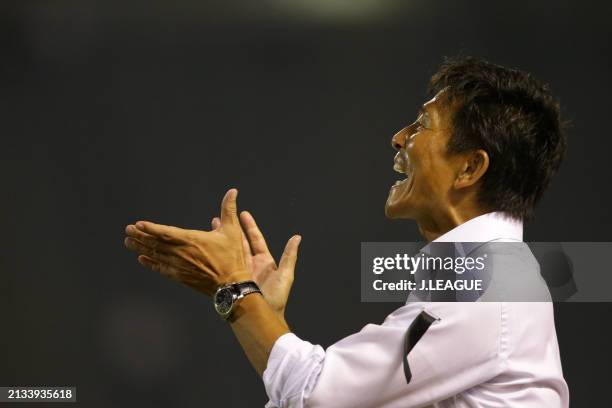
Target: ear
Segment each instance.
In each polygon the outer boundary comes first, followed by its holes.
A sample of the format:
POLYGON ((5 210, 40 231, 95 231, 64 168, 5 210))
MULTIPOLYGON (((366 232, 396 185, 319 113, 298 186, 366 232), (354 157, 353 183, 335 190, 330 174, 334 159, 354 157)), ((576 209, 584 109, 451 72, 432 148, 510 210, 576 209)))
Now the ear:
POLYGON ((480 180, 486 172, 489 166, 489 157, 486 151, 479 149, 465 154, 453 186, 458 189, 472 186, 480 180))

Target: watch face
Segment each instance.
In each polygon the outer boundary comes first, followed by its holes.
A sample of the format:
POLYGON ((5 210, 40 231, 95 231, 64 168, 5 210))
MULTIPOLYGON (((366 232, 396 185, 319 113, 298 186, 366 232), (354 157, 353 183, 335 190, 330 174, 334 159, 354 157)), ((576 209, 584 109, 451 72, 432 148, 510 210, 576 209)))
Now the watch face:
POLYGON ((215 294, 214 301, 215 308, 219 314, 224 315, 228 314, 231 310, 234 300, 234 296, 233 291, 228 287, 219 289, 215 294))

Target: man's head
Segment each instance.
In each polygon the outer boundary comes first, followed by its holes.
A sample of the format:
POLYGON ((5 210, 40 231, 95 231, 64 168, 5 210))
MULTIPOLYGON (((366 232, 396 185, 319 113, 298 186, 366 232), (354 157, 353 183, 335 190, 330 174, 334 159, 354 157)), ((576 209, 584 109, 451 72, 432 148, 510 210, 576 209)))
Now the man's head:
POLYGON ((469 218, 490 211, 502 211, 515 218, 523 219, 531 216, 535 206, 560 164, 565 152, 566 144, 560 117, 559 105, 546 86, 527 73, 503 67, 470 57, 447 60, 431 79, 429 89, 434 98, 423 105, 415 122, 401 130, 392 139, 392 145, 397 151, 394 168, 408 177, 392 187, 387 200, 385 212, 389 218, 411 218, 424 223, 429 223, 436 219, 456 219, 467 214, 469 218))

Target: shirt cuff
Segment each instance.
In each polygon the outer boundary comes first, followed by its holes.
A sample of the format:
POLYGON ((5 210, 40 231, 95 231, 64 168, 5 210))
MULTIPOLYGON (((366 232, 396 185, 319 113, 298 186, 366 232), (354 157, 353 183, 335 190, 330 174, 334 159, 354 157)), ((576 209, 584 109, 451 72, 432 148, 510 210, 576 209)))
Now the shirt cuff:
POLYGON ((266 406, 267 408, 288 406, 301 408, 303 400, 312 389, 317 376, 321 368, 325 353, 321 347, 302 340, 293 333, 286 333, 277 339, 271 351, 266 368, 262 376, 267 394, 270 400, 266 406))

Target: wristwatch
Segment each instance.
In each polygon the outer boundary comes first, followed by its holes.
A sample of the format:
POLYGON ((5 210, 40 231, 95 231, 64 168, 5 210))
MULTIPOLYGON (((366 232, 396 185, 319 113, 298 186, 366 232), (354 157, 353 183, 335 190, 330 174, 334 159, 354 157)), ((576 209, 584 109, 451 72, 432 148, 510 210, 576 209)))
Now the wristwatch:
POLYGON ((213 297, 213 303, 216 311, 222 318, 227 320, 231 315, 235 307, 236 303, 247 295, 253 293, 262 293, 258 286, 254 281, 244 281, 242 282, 232 283, 224 285, 218 288, 213 297))

